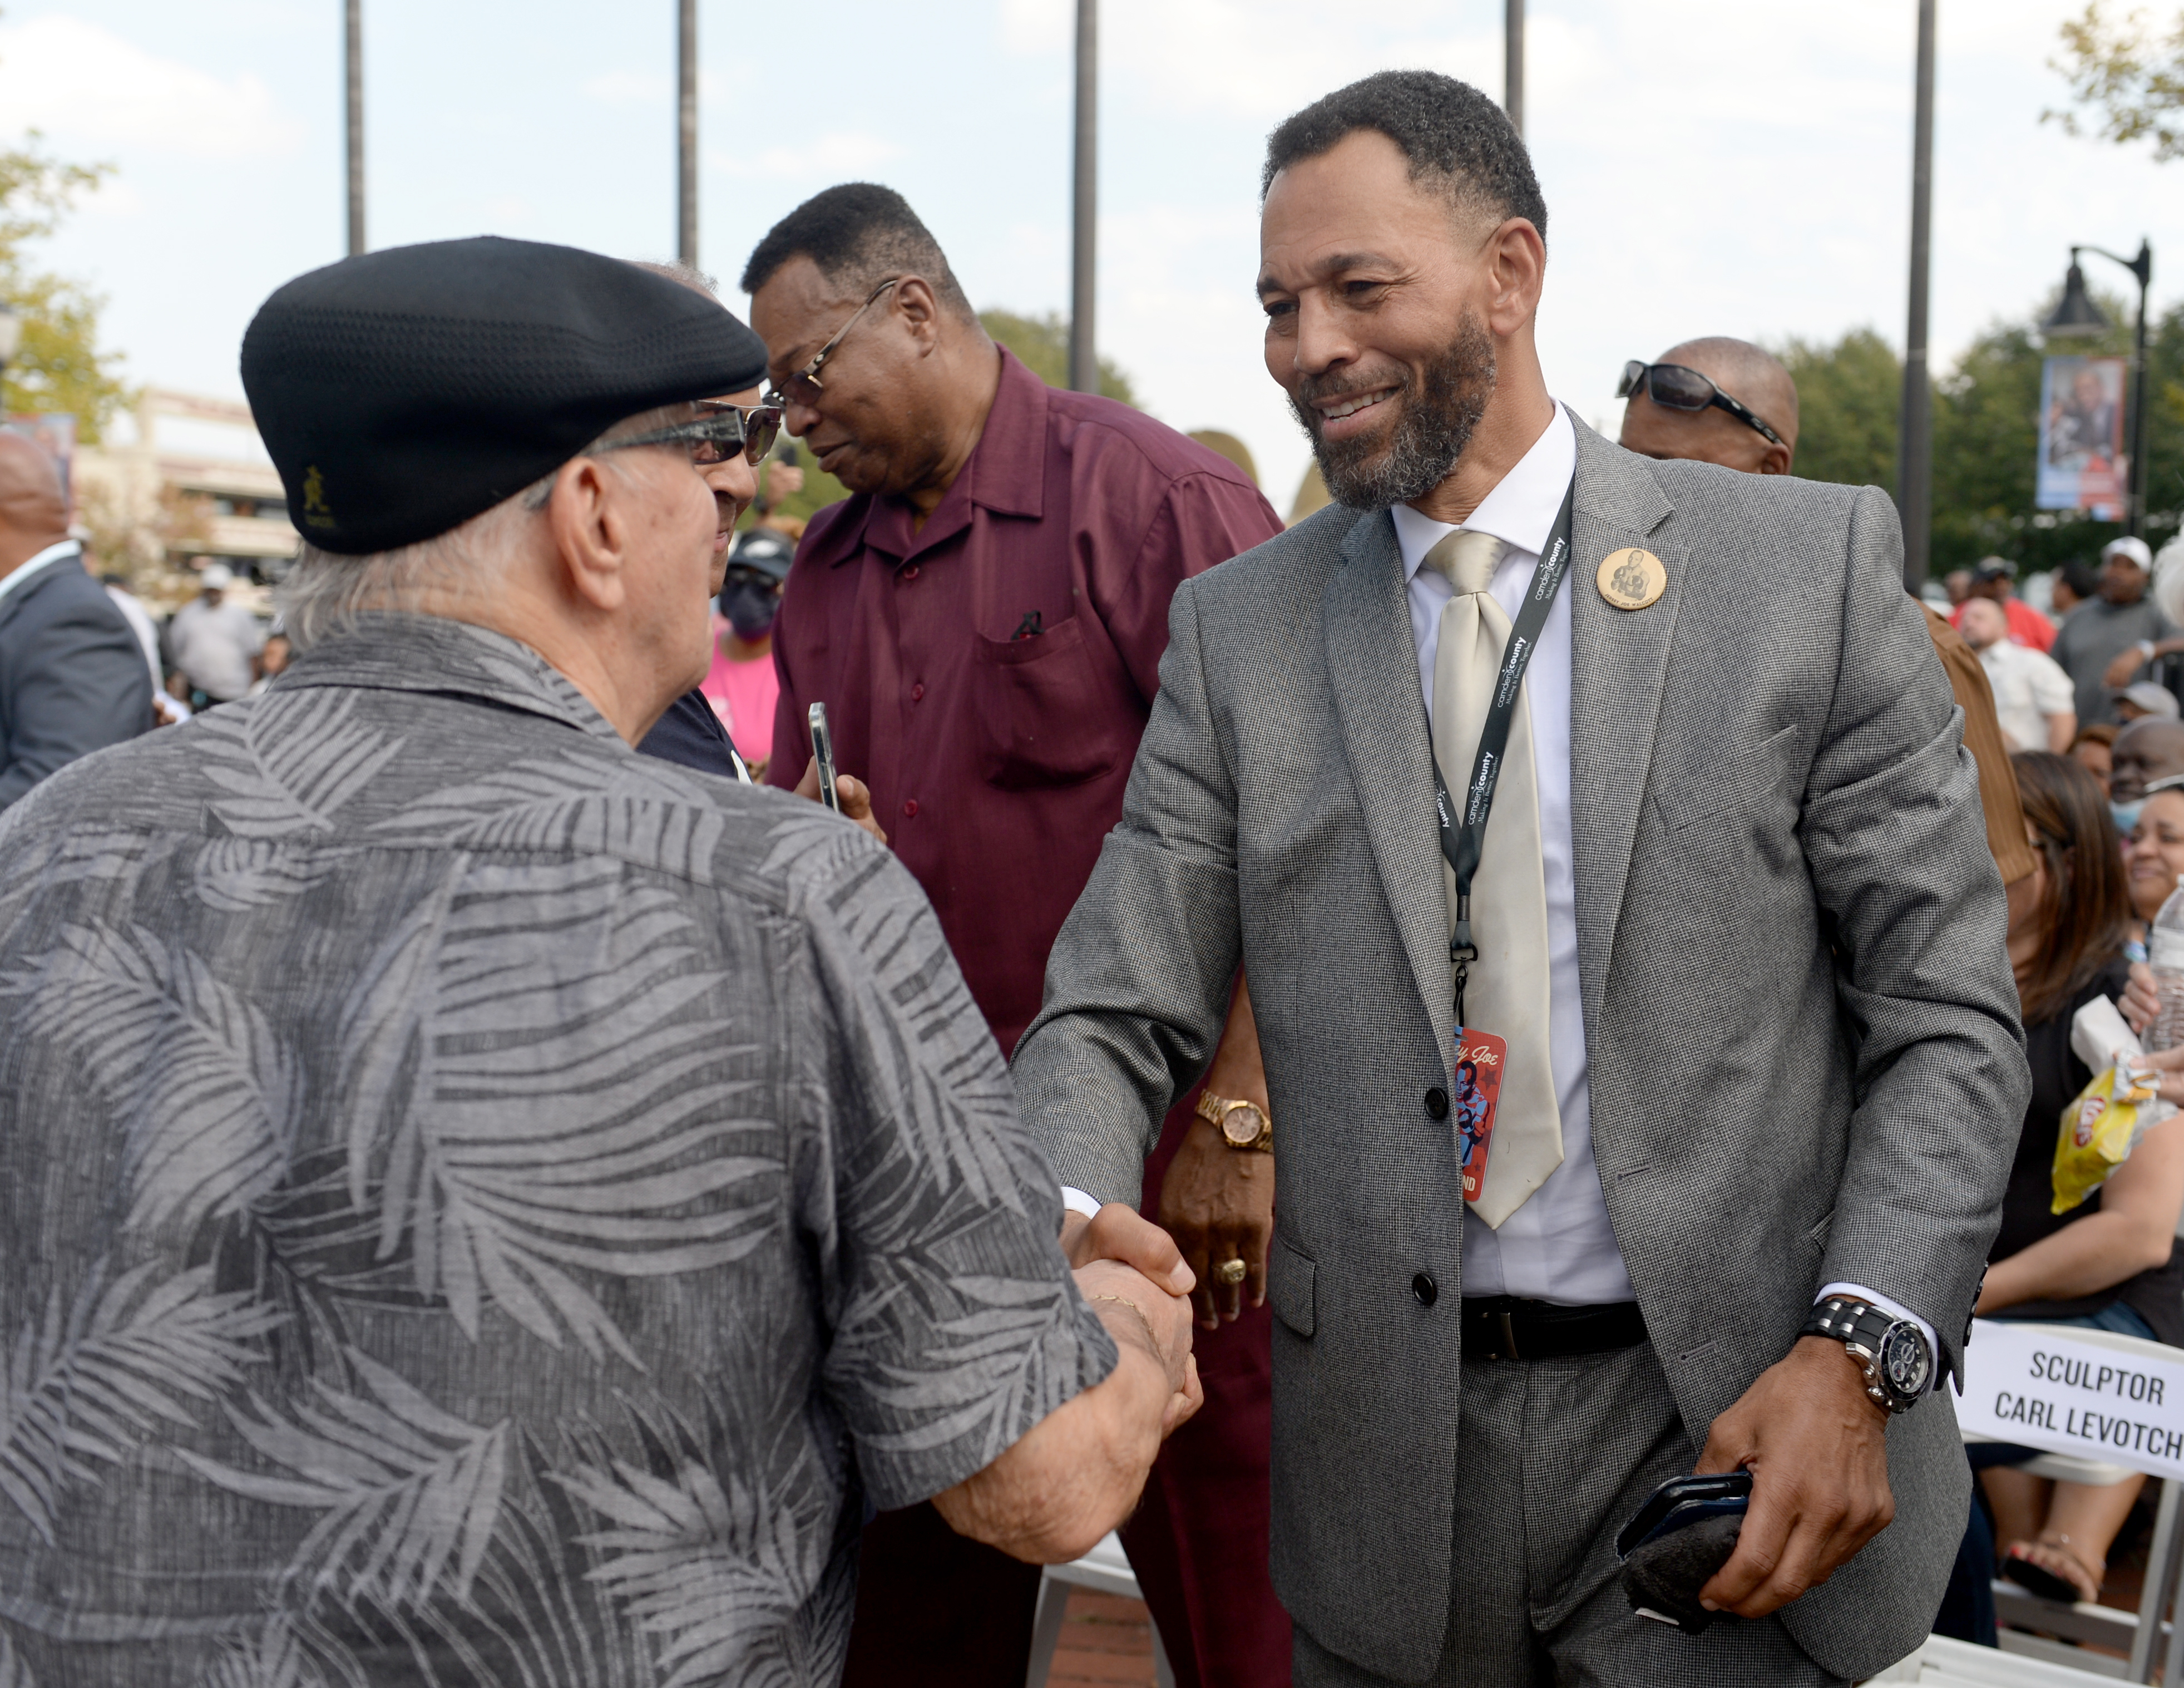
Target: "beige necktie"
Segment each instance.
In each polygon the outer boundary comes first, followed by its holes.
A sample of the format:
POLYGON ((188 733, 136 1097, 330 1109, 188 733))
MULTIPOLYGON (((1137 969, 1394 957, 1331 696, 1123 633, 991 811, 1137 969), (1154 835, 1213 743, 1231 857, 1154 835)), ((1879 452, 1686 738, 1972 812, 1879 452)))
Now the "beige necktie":
MULTIPOLYGON (((1528 706, 1515 711, 1471 894, 1472 933, 1479 958, 1470 966, 1464 1009, 1473 1028, 1507 1039, 1507 1060, 1490 1142, 1485 1181, 1473 1211, 1495 1228, 1523 1204, 1563 1159, 1559 1111, 1549 1055, 1549 957, 1537 780, 1528 706)), ((1512 623, 1487 589, 1508 546, 1488 533, 1458 530, 1430 549, 1421 565, 1448 578, 1456 593, 1441 614, 1433 685, 1433 746, 1443 775, 1458 799, 1468 783, 1512 623)), ((1444 862, 1445 889, 1451 932, 1456 911, 1455 877, 1444 862)))

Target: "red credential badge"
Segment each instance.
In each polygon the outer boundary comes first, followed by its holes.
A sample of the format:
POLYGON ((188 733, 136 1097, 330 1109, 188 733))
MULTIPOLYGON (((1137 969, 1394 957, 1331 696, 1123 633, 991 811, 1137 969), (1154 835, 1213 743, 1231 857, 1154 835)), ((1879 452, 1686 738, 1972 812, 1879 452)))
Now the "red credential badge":
POLYGON ((1456 1057, 1453 1078, 1452 1104, 1464 1200, 1475 1203, 1483 1190, 1500 1088, 1506 1068, 1506 1039, 1470 1028, 1458 1028, 1455 1035, 1456 1057))

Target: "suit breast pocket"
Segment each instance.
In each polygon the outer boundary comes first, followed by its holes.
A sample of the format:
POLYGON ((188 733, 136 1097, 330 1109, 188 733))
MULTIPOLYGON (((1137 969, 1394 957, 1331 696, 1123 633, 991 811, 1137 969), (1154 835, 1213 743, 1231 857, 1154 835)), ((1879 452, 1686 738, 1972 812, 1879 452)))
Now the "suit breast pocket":
POLYGON ((1112 770, 1128 753, 1117 731, 1118 712, 1101 681, 1078 618, 1072 616, 1035 637, 1004 641, 978 635, 972 678, 983 774, 989 783, 1005 790, 1066 786, 1091 779, 1112 770))
POLYGON ((1704 763, 1656 789, 1652 800, 1662 822, 1672 834, 1725 814, 1753 808, 1776 795, 1789 782, 1802 731, 1794 724, 1784 727, 1759 743, 1746 746, 1726 757, 1704 763))

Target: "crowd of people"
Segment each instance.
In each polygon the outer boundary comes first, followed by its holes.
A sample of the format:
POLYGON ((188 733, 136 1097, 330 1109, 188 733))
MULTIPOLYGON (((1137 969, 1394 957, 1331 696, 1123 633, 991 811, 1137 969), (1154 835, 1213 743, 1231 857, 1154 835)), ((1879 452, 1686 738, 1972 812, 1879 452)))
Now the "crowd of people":
MULTIPOLYGON (((2184 572, 2131 538, 2053 579, 2052 621, 1995 561, 1950 582, 1950 614, 1907 596, 1886 498, 1797 479, 1796 383, 1761 348, 1709 336, 1626 366, 1614 443, 1551 398, 1532 337, 1546 283, 1547 209, 1520 138, 1479 92, 1430 72, 1384 72, 1315 101, 1269 136, 1261 202, 1265 352, 1334 502, 1288 529, 1239 465, 1127 405, 1048 387, 984 331, 941 246, 900 193, 852 182, 799 205, 749 255, 747 327, 697 270, 493 238, 393 248, 298 277, 265 302, 242 345, 242 379, 304 538, 267 629, 216 564, 164 630, 88 572, 51 464, 0 439, 0 1323, 14 1356, 0 1405, 0 1680, 672 1681, 981 1685, 1022 1680, 1042 1574, 1117 1528, 1185 1688, 1574 1680, 1832 1685, 1871 1675, 1939 1627, 1992 1640, 1991 1571, 2063 1598, 2093 1598, 2137 1487, 2047 1485, 1990 1443, 1975 1485, 1947 1401, 1974 1316, 2062 1321, 2184 1346, 2184 1125, 2161 1126, 2083 1203, 2053 1212, 2049 1176, 2064 1111, 2094 1078, 2070 1045, 2073 1014, 2105 995, 2143 1030, 2159 1006, 2137 944, 2184 872, 2183 635, 2156 601, 2184 572), (1634 1613, 1615 1540, 1663 1482, 1742 1468, 1750 1504, 1669 1624, 1634 1613), (809 522, 744 525, 784 431, 851 494, 809 522)), ((2163 1095, 2184 1101, 2182 1050, 2154 1056, 2163 1095)))

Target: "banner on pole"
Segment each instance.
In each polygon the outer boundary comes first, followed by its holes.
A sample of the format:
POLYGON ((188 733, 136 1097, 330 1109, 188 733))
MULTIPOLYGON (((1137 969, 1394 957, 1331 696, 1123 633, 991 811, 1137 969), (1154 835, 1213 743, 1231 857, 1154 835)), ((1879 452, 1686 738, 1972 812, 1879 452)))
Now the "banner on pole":
POLYGON ((2050 356, 2043 359, 2035 504, 2041 510, 2084 510, 2099 520, 2120 520, 2123 514, 2129 471, 2123 424, 2127 361, 2122 357, 2050 356))
POLYGON ((1964 1389, 1956 1409, 1961 1428, 1986 1437, 2132 1468, 2157 1477, 2184 1479, 2184 1350, 2160 1350, 2174 1360, 2146 1353, 2148 1345, 2080 1328, 1976 1320, 1965 1355, 1964 1389))

